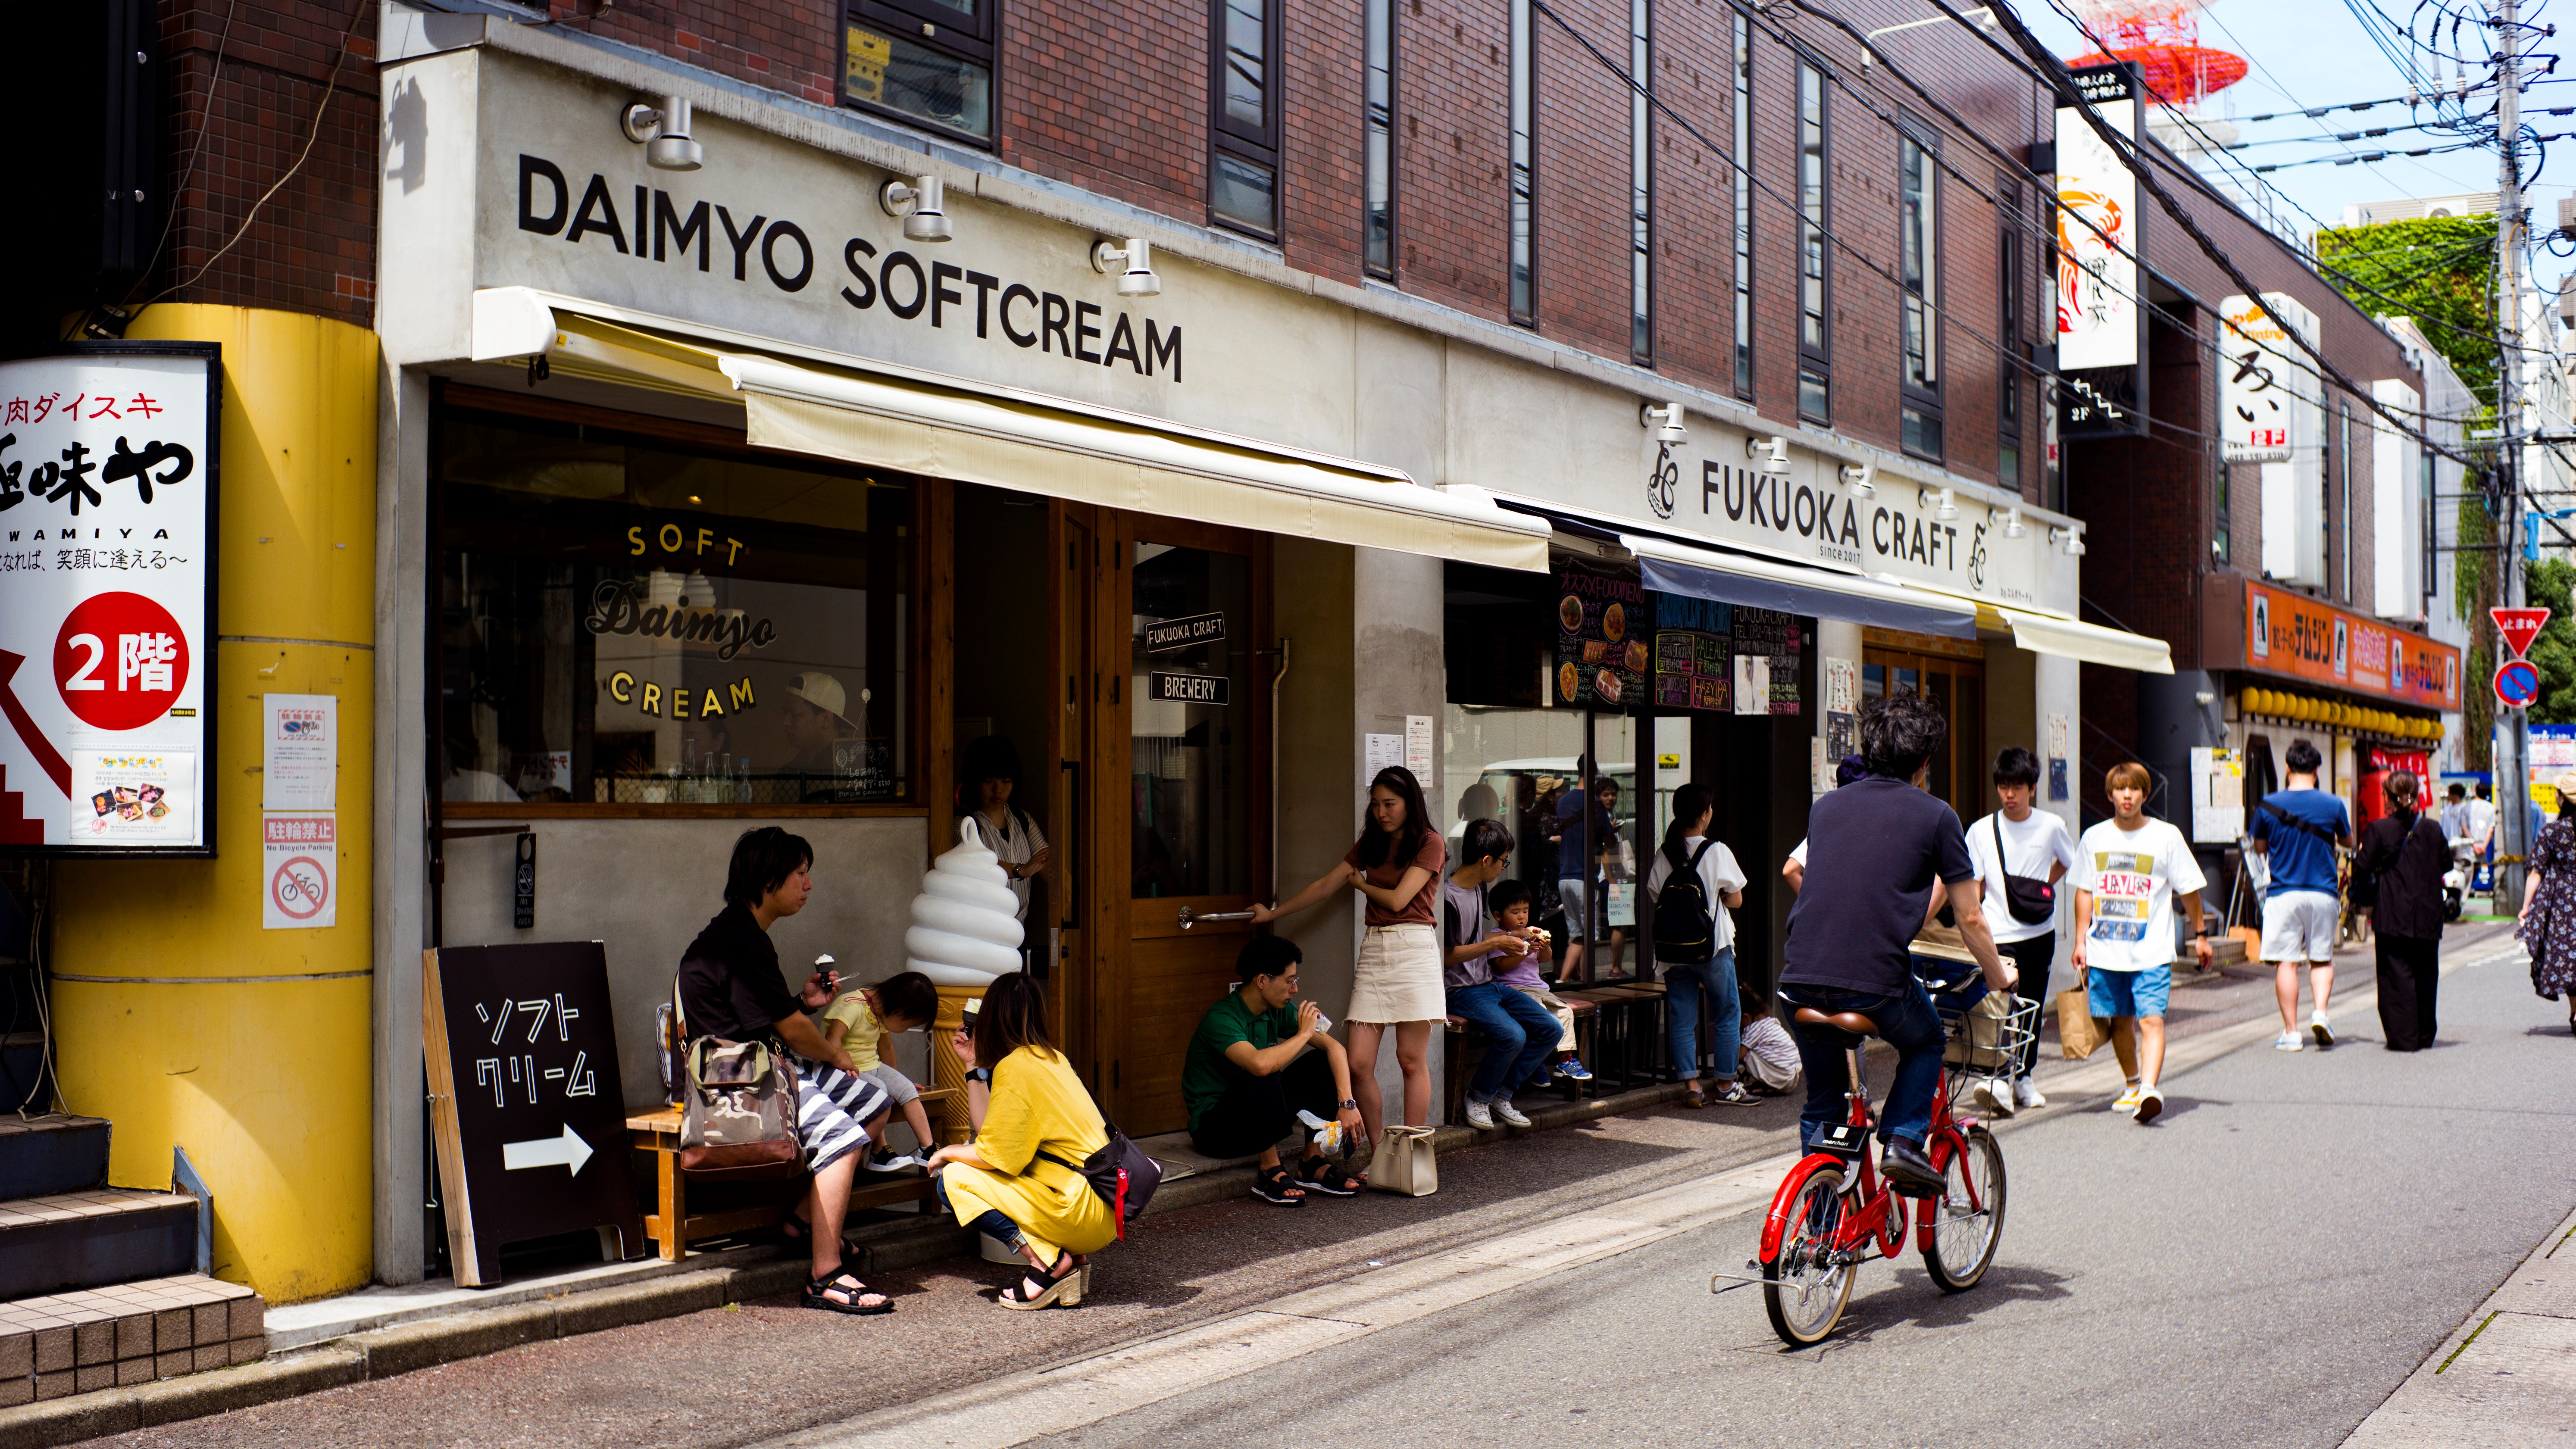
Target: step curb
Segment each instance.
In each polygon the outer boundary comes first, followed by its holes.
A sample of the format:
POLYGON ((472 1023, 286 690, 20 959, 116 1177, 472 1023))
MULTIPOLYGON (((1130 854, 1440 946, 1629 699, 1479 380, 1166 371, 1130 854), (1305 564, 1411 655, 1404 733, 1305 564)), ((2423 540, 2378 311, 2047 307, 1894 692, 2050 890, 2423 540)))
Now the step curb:
MULTIPOLYGON (((478 1308, 346 1335, 251 1363, 127 1388, 101 1390, 0 1410, 0 1449, 42 1449, 256 1406, 538 1343, 793 1293, 802 1286, 808 1265, 798 1258, 672 1274, 618 1286, 571 1291, 552 1298, 478 1308)), ((1434 1130, 1433 1151, 1443 1155, 1516 1133, 1565 1127, 1680 1100, 1685 1088, 1672 1082, 1569 1103, 1524 1107, 1533 1127, 1484 1133, 1456 1124, 1434 1130)), ((973 1235, 960 1227, 927 1224, 871 1244, 870 1270, 892 1270, 976 1253, 973 1235)), ((1249 1192, 1253 1171, 1245 1166, 1178 1180, 1158 1194, 1146 1214, 1151 1217, 1228 1200, 1249 1192)))

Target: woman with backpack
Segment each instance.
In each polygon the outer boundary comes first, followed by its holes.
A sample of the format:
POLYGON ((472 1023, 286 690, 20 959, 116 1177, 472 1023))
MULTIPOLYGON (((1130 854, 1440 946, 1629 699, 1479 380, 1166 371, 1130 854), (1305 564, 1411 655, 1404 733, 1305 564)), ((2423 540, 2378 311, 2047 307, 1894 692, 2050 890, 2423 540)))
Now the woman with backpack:
POLYGON ((1713 837, 1714 791, 1694 782, 1675 791, 1672 819, 1645 883, 1654 925, 1654 953, 1665 984, 1671 1054, 1681 1073, 1689 1108, 1705 1108, 1712 1096, 1721 1103, 1742 1104, 1755 1100, 1737 1080, 1741 1025, 1730 908, 1741 906, 1747 878, 1728 846, 1713 837), (1711 1010, 1712 1052, 1718 1072, 1710 1092, 1700 1085, 1699 1014, 1703 994, 1711 1010))

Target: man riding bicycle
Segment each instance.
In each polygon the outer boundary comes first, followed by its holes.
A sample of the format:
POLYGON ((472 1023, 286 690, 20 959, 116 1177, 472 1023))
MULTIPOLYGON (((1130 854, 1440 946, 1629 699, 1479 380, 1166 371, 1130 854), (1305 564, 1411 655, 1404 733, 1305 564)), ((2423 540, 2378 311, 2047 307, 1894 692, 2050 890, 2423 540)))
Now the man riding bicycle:
MULTIPOLYGON (((1962 937, 1992 991, 2010 991, 2018 973, 1998 952, 1980 906, 1980 887, 1961 824, 1951 807, 1922 789, 1931 757, 1947 745, 1947 719, 1935 705, 1914 694, 1873 699, 1861 714, 1858 733, 1869 776, 1817 799, 1809 817, 1807 872, 1790 914, 1779 995, 1794 1007, 1867 1016, 1899 1055, 1880 1125, 1883 1175, 1901 1190, 1938 1196, 1943 1180, 1923 1149, 1941 1076, 1945 1031, 1931 1001, 1911 970, 1910 944, 1931 918, 1936 882, 1944 883, 1962 937)), ((1801 1124, 1801 1150, 1812 1151, 1820 1135, 1847 1115, 1849 1037, 1831 1028, 1802 1024, 1795 1031, 1808 1086, 1801 1124)))

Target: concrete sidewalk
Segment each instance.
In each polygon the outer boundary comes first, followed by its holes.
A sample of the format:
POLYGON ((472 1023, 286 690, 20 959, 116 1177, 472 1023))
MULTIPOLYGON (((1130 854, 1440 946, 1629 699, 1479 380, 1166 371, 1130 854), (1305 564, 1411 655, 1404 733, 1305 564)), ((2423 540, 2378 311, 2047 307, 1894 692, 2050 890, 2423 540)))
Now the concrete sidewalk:
POLYGON ((2442 1449, 2467 1443, 2504 1449, 2576 1445, 2576 1303, 2576 1213, 2570 1213, 2506 1280, 2345 1442, 2346 1449, 2442 1449))

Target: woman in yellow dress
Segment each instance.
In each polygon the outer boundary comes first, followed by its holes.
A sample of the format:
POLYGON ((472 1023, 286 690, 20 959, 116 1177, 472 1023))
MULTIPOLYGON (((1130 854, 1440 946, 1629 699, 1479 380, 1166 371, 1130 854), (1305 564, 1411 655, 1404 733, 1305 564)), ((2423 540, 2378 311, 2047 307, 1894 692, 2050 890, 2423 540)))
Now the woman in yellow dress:
POLYGON ((974 1141, 942 1148, 929 1159, 944 1202, 960 1222, 1022 1252, 1037 1271, 999 1298, 1004 1307, 1019 1310, 1078 1305, 1090 1285, 1084 1256, 1117 1240, 1115 1216, 1077 1167, 1108 1142, 1103 1116, 1047 1032, 1043 999, 1036 984, 1022 972, 996 978, 975 1017, 975 1061, 992 1072, 990 1099, 974 1141))

